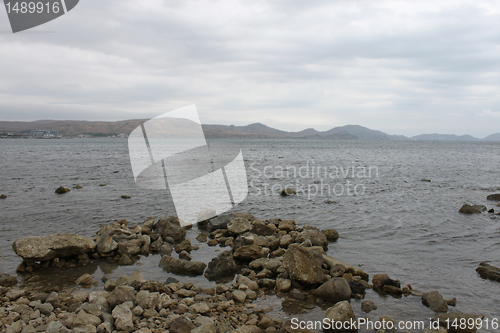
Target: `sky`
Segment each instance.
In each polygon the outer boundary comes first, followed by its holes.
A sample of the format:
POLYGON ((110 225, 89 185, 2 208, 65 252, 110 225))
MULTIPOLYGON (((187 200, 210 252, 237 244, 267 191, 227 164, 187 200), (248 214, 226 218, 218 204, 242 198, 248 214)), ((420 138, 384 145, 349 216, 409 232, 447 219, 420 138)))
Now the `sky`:
POLYGON ((0 7, 0 121, 29 121, 43 119, 76 120, 104 120, 147 119, 195 103, 203 124, 245 125, 258 122, 283 130, 298 131, 307 128, 322 130, 349 124, 356 124, 393 134, 412 136, 425 133, 469 134, 482 138, 500 130, 500 1, 408 1, 256 0, 252 1, 226 0, 203 1, 199 0, 80 0, 79 4, 64 16, 33 29, 13 34, 5 10, 0 7))

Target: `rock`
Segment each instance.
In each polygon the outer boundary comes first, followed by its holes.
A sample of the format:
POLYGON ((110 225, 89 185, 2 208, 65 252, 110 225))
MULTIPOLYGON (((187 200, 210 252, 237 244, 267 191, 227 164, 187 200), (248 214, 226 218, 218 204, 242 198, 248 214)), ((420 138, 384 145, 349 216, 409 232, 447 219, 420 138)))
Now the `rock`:
POLYGON ((189 311, 192 313, 199 314, 205 314, 209 312, 210 312, 210 308, 206 302, 199 302, 201 303, 196 303, 192 305, 189 307, 189 311))
POLYGON ((153 227, 156 232, 161 235, 162 239, 166 239, 167 237, 171 237, 176 243, 180 242, 185 238, 186 234, 186 230, 180 226, 179 222, 177 218, 170 216, 172 217, 163 218, 158 221, 153 227))
POLYGON ((123 253, 118 261, 119 265, 133 265, 133 261, 129 255, 124 253, 123 253))
POLYGON ((236 278, 236 282, 238 285, 242 285, 242 284, 246 285, 249 289, 253 291, 257 291, 259 290, 259 286, 258 283, 245 276, 241 275, 238 275, 236 278))
POLYGON ((126 284, 130 286, 134 286, 139 283, 143 283, 147 281, 144 278, 141 270, 136 270, 135 272, 130 275, 127 279, 126 284))
POLYGON ((377 306, 372 301, 366 300, 368 301, 363 301, 361 304, 361 310, 366 313, 368 313, 372 311, 377 310, 377 306))
POLYGON ((140 254, 143 243, 140 239, 132 239, 128 240, 118 241, 118 253, 121 254, 126 254, 130 256, 132 256, 140 254))
POLYGON ((0 199, 7 199, 7 195, 3 194, 1 196, 0 194, 0 199))
POLYGON ((498 201, 500 201, 500 194, 496 193, 498 194, 492 194, 487 196, 487 200, 498 201))
POLYGON ((257 235, 262 236, 269 236, 274 234, 278 231, 277 230, 276 226, 273 224, 266 224, 260 221, 254 221, 253 226, 250 232, 257 235))
POLYGON ((484 315, 474 315, 463 313, 454 312, 452 313, 441 314, 433 318, 434 321, 438 320, 441 327, 447 328, 449 326, 448 333, 475 333, 478 328, 476 325, 477 321, 484 319, 484 315), (468 325, 463 329, 458 328, 453 326, 448 324, 453 323, 456 319, 459 324, 462 322, 469 323, 469 319, 472 325, 468 325))
POLYGON ((9 274, 0 274, 0 286, 9 287, 11 287, 17 285, 18 281, 16 277, 8 275, 9 274))
POLYGON ((349 300, 351 296, 351 289, 348 283, 345 279, 341 278, 332 278, 326 282, 313 292, 316 296, 322 299, 332 303, 336 303, 340 301, 349 300))
POLYGON ((372 282, 374 290, 383 290, 385 285, 392 286, 398 288, 400 288, 400 281, 391 279, 387 274, 375 274, 372 279, 372 282))
POLYGON ((134 325, 132 319, 133 319, 133 315, 131 311, 131 307, 133 306, 131 302, 126 302, 128 303, 121 304, 115 307, 112 312, 112 316, 114 320, 114 325, 118 330, 122 330, 126 332, 132 332, 134 329, 134 325))
POLYGON ((348 283, 352 294, 364 295, 365 293, 366 286, 362 283, 358 281, 350 280, 348 283))
POLYGON ((295 230, 296 228, 295 220, 280 220, 278 225, 278 229, 288 232, 295 230))
POLYGON ((127 302, 131 302, 135 301, 135 290, 133 287, 129 286, 118 286, 111 292, 107 298, 109 305, 113 308, 118 305, 127 302))
POLYGON ((237 235, 244 233, 251 230, 252 229, 252 225, 248 220, 241 218, 233 218, 227 226, 227 230, 232 234, 237 235))
POLYGON ((81 276, 76 280, 75 284, 87 287, 90 287, 93 283, 93 279, 91 275, 89 274, 85 274, 81 276))
POLYGON ((188 261, 192 260, 192 259, 191 255, 187 252, 185 251, 181 251, 179 254, 179 259, 188 260, 188 261))
POLYGON ((169 272, 177 274, 192 275, 202 275, 206 267, 206 264, 202 262, 194 262, 186 260, 173 258, 169 256, 163 256, 158 266, 169 272))
POLYGON ((244 261, 250 261, 258 258, 265 257, 267 256, 269 252, 269 248, 265 248, 255 245, 245 245, 247 246, 242 246, 237 248, 233 254, 234 258, 244 261))
POLYGON ((61 186, 55 190, 55 193, 59 194, 63 194, 71 191, 69 190, 71 189, 66 188, 62 186, 61 186))
POLYGON ((221 215, 211 219, 207 224, 207 228, 210 230, 222 229, 226 229, 230 221, 234 218, 233 214, 227 214, 225 215, 221 215))
POLYGON ((179 316, 170 323, 169 329, 170 333, 191 333, 193 329, 197 328, 195 326, 190 320, 183 316, 179 316))
POLYGON ((284 256, 283 265, 284 268, 287 272, 291 279, 307 284, 313 285, 316 284, 324 283, 326 279, 326 275, 323 271, 321 266, 322 264, 306 249, 299 245, 290 245, 284 256))
POLYGON ((444 313, 448 312, 448 306, 446 301, 438 291, 432 291, 424 294, 421 299, 423 304, 436 312, 440 313, 444 313))
POLYGON ((328 241, 326 235, 318 230, 305 230, 303 231, 297 235, 296 242, 301 243, 305 242, 306 241, 310 241, 313 247, 314 246, 318 246, 323 247, 323 249, 327 250, 328 246, 328 241))
POLYGON ((98 317, 88 313, 82 310, 80 310, 77 314, 73 324, 75 326, 81 326, 79 327, 85 326, 89 324, 95 327, 102 323, 101 322, 101 321, 98 317))
POLYGON ((197 241, 202 242, 207 242, 208 238, 207 234, 203 233, 200 233, 196 238, 197 241))
POLYGON ((8 299, 12 301, 16 300, 21 297, 25 295, 26 295, 26 291, 22 289, 14 288, 13 288, 9 290, 5 295, 8 299))
POLYGON ((225 251, 220 254, 209 262, 208 266, 204 274, 207 279, 212 280, 217 280, 226 277, 230 277, 234 275, 238 271, 238 267, 232 255, 229 251, 225 251))
POLYGON ((289 245, 292 244, 293 240, 291 236, 287 234, 280 238, 280 247, 285 249, 288 248, 289 245))
POLYGON ((500 282, 500 269, 485 262, 481 262, 479 266, 476 270, 482 278, 500 282))
POLYGON ((166 256, 164 255, 170 256, 173 251, 173 249, 170 245, 166 244, 163 244, 160 249, 160 255, 162 256, 166 256))
POLYGON ((121 198, 124 199, 131 199, 131 196, 127 195, 121 195, 121 198))
POLYGON ((277 291, 282 292, 287 292, 290 290, 291 286, 291 280, 282 278, 277 278, 276 281, 276 287, 277 291))
POLYGON ((387 293, 390 294, 397 295, 401 295, 403 292, 400 288, 390 285, 384 285, 382 290, 387 293))
POLYGON ((333 241, 331 242, 338 240, 339 236, 338 232, 336 230, 332 229, 327 229, 322 231, 325 235, 326 236, 328 241, 333 241))
POLYGON ((233 298, 236 302, 243 303, 244 303, 246 299, 246 295, 244 291, 240 290, 235 290, 232 292, 233 298))
POLYGON ((55 234, 48 236, 25 236, 18 239, 12 245, 14 252, 24 259, 46 261, 54 258, 58 258, 87 253, 93 250, 96 244, 90 239, 83 236, 71 234, 55 234))
POLYGON ((481 205, 471 205, 465 204, 460 208, 459 213, 468 214, 480 214, 481 212, 486 210, 486 207, 481 205))
POLYGON ((351 322, 357 323, 356 318, 352 309, 348 301, 342 301, 327 309, 325 313, 325 319, 327 319, 329 323, 342 322, 344 327, 348 329, 333 330, 331 329, 324 329, 325 332, 332 332, 353 333, 358 332, 356 328, 351 327, 351 322))
POLYGON ((289 188, 285 188, 287 189, 284 189, 279 193, 283 196, 291 196, 296 194, 296 191, 293 190, 289 188))
POLYGON ((158 307, 161 303, 160 294, 157 292, 150 292, 147 290, 142 290, 137 293, 135 300, 135 303, 143 309, 154 309, 158 307))
POLYGON ((111 238, 107 232, 103 232, 98 238, 96 242, 96 249, 97 253, 101 254, 105 254, 115 250, 118 248, 118 243, 111 238))

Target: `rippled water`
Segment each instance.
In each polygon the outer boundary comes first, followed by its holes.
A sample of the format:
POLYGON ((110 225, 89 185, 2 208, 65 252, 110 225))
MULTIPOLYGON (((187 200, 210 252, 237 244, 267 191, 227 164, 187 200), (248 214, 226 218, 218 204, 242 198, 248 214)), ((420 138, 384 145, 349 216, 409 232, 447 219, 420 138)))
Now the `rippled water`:
MULTIPOLYGON (((336 228, 342 238, 330 246, 329 254, 354 265, 360 265, 368 274, 386 273, 419 290, 439 290, 445 298, 458 297, 458 303, 451 311, 485 314, 489 318, 500 317, 498 302, 500 283, 482 280, 474 270, 482 260, 500 267, 500 217, 492 214, 462 215, 457 212, 463 203, 482 204, 500 211, 486 196, 500 190, 500 144, 483 142, 391 142, 280 140, 233 140, 242 147, 248 175, 250 196, 234 210, 248 212, 260 219, 272 218, 295 219, 299 225, 307 224, 321 228, 336 228), (275 192, 288 184, 299 192, 297 196, 281 197, 275 192)), ((124 218, 133 224, 141 222, 149 216, 159 217, 172 214, 173 210, 165 191, 139 189, 135 184, 131 171, 126 140, 84 139, 80 140, 0 140, 0 194, 8 195, 7 200, 0 200, 0 267, 3 272, 13 274, 20 260, 11 249, 11 242, 24 235, 46 235, 59 232, 77 233, 92 237, 102 224, 124 218), (76 184, 84 186, 61 196, 53 193, 61 185, 72 188, 76 184), (121 199, 121 195, 131 195, 131 200, 121 199)), ((397 299, 368 292, 365 299, 373 300, 379 307, 367 316, 373 319, 386 314, 397 320, 428 320, 434 313, 422 305, 417 297, 397 299)), ((105 273, 112 277, 130 273, 139 267, 147 278, 163 280, 169 275, 157 267, 159 256, 143 258, 133 267, 92 266, 91 271, 97 278, 105 273)), ((200 250, 193 253, 195 260, 209 261, 216 251, 202 243, 200 250)), ((320 319, 324 311, 316 308, 300 316, 310 319, 320 319)), ((266 301, 280 308, 282 300, 270 296, 266 301)), ((360 310, 360 301, 352 300, 356 315, 364 315, 360 310)), ((191 280, 209 286, 209 282, 199 277, 191 280)), ((193 241, 198 232, 194 227, 188 234, 193 241)))

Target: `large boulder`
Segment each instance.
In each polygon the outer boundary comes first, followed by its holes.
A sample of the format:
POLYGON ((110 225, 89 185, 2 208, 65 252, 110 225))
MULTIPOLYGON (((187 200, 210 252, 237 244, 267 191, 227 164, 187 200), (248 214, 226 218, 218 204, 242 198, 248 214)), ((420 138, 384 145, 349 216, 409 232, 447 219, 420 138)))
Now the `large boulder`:
POLYGON ((327 325, 324 325, 324 332, 349 333, 353 333, 357 332, 357 328, 351 323, 357 323, 355 315, 351 306, 348 301, 342 301, 327 309, 325 313, 324 323, 326 322, 333 326, 338 322, 342 322, 342 329, 333 329, 325 327, 327 325))
POLYGON ((481 262, 479 266, 476 270, 482 278, 500 282, 500 268, 490 265, 484 262, 481 262))
POLYGON ((204 274, 207 279, 212 280, 217 280, 226 277, 230 277, 234 275, 238 271, 238 267, 232 255, 229 251, 225 251, 210 261, 206 270, 204 274))
POLYGON ((422 302, 423 304, 436 312, 440 313, 444 313, 448 312, 448 305, 446 301, 438 291, 430 291, 432 292, 425 293, 422 297, 422 302))
POLYGON ((14 252, 26 260, 43 261, 47 261, 57 257, 64 257, 88 253, 94 249, 95 245, 94 241, 86 237, 73 234, 56 234, 48 236, 25 236, 18 239, 12 245, 14 252))
POLYGON ((289 247, 284 256, 283 265, 291 279, 310 285, 314 285, 324 283, 326 279, 326 275, 322 268, 322 263, 310 252, 305 248, 296 244, 289 245, 289 247))
POLYGON ((168 272, 184 275, 202 275, 206 267, 206 264, 202 262, 194 262, 182 259, 178 259, 167 256, 163 256, 159 264, 159 267, 162 268, 168 272))
POLYGON ((345 279, 341 278, 332 278, 326 282, 313 292, 314 294, 320 298, 332 303, 336 303, 340 301, 349 300, 351 296, 351 289, 348 283, 345 279))

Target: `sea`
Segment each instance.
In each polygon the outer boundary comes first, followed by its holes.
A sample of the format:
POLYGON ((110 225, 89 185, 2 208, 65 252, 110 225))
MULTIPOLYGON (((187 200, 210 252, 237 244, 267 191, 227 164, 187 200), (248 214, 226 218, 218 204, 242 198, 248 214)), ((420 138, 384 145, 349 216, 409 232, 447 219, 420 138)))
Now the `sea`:
MULTIPOLYGON (((400 141, 342 141, 283 139, 232 139, 227 141, 241 148, 247 174, 248 194, 245 200, 229 211, 250 213, 260 220, 276 218, 294 219, 299 226, 307 225, 324 229, 335 228, 340 234, 339 240, 329 246, 328 254, 360 268, 369 274, 386 273, 391 277, 424 292, 438 290, 446 299, 457 298, 457 303, 450 311, 484 315, 490 322, 490 328, 479 331, 494 332, 491 322, 500 318, 500 283, 482 279, 475 270, 482 261, 500 267, 500 220, 498 203, 485 199, 490 194, 500 192, 500 142, 400 141), (458 210, 465 203, 484 205, 495 212, 470 215, 459 214, 458 210), (278 193, 285 188, 295 189, 297 195, 283 197, 278 193)), ((143 189, 136 185, 130 162, 127 139, 95 139, 46 140, 26 139, 0 139, 0 193, 9 196, 0 202, 0 273, 16 274, 15 269, 21 260, 12 249, 12 243, 19 237, 30 235, 38 236, 59 233, 73 233, 93 237, 102 225, 125 218, 130 226, 144 221, 151 216, 157 218, 175 214, 170 195, 166 190, 143 189), (58 195, 53 192, 61 185, 71 189, 69 193, 58 195)), ((113 279, 141 268, 146 279, 165 280, 172 276, 183 282, 192 281, 203 287, 216 285, 202 277, 189 277, 173 275, 159 268, 160 255, 144 256, 132 266, 121 266, 96 262, 87 267, 54 271, 40 277, 48 283, 68 287, 81 272, 91 273, 98 282, 105 275, 113 279)), ((387 315, 397 321, 428 323, 435 313, 423 305, 418 296, 396 297, 378 294, 370 290, 362 300, 350 300, 356 316, 374 320, 387 315), (372 300, 379 308, 366 315, 359 304, 364 300, 372 300)), ((301 320, 322 320, 326 308, 313 304, 300 307, 291 300, 270 295, 259 302, 270 309, 270 315, 285 319, 295 317, 301 320)), ((187 236, 201 247, 192 253, 193 260, 207 262, 226 248, 210 247, 194 240, 200 232, 195 224, 187 236)))

